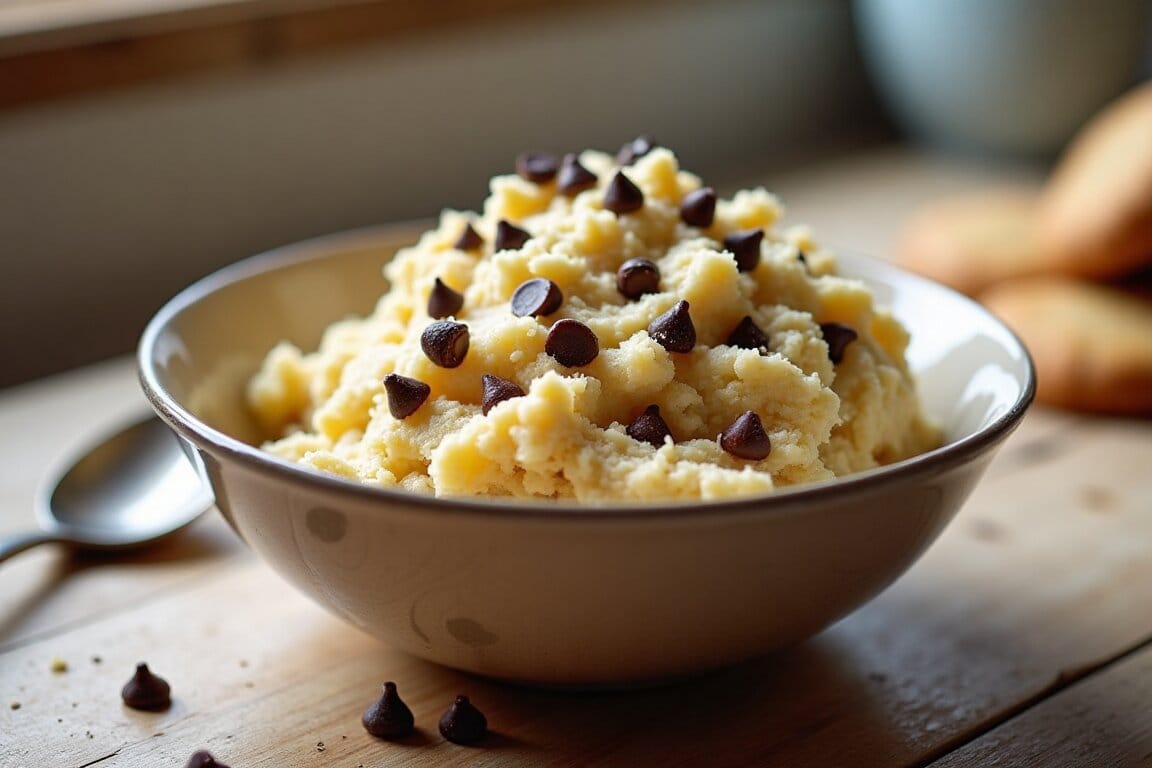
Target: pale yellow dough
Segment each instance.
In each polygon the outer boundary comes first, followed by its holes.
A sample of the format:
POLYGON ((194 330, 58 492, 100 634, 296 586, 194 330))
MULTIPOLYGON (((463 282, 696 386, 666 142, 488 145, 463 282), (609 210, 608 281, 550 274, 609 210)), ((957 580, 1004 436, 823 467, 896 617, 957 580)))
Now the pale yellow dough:
POLYGON ((817 246, 803 228, 778 229, 781 204, 762 188, 719 200, 713 225, 703 230, 688 226, 678 217, 681 199, 702 184, 661 147, 623 170, 646 196, 642 210, 618 215, 602 208, 603 193, 616 168, 610 155, 587 151, 579 159, 600 178, 599 186, 571 198, 556 193, 555 183, 535 184, 514 176, 495 177, 481 215, 450 211, 413 246, 400 251, 383 269, 389 284, 371 317, 333 324, 316 352, 305 353, 286 343, 274 348, 249 386, 249 404, 272 440, 267 451, 368 484, 444 496, 475 495, 575 499, 591 502, 728 497, 844 475, 921 452, 937 444, 938 433, 924 420, 904 357, 908 335, 859 281, 838 276, 835 256, 817 246), (419 337, 429 322, 427 299, 436 276, 465 296, 457 321, 468 324, 472 341, 465 361, 455 369, 439 368, 423 355, 419 337), (601 354, 585 368, 565 368, 543 351, 549 327, 560 318, 576 318, 597 333, 601 354), (721 449, 717 436, 747 409, 758 413, 771 439, 771 453, 762 461, 739 460, 721 449), (689 353, 669 353, 647 334, 648 322, 681 299, 688 300, 698 345, 689 353), (523 280, 546 277, 559 285, 565 300, 557 313, 541 318, 513 316, 508 299, 523 280), (630 257, 645 257, 659 265, 662 291, 628 302, 615 287, 616 268, 630 257), (432 396, 403 421, 389 412, 382 380, 391 371, 429 384, 432 396), (744 274, 720 243, 728 232, 764 228, 761 264, 744 274), (650 404, 657 404, 675 439, 658 448, 628 437, 624 427, 650 404), (481 413, 481 378, 486 372, 517 382, 527 394, 481 413), (725 345, 729 333, 748 314, 770 338, 769 354, 725 345), (860 334, 834 367, 818 323, 848 324, 860 334), (521 249, 491 253, 491 244, 498 220, 506 219, 533 234, 521 249), (469 253, 451 247, 468 221, 485 240, 485 247, 469 253))

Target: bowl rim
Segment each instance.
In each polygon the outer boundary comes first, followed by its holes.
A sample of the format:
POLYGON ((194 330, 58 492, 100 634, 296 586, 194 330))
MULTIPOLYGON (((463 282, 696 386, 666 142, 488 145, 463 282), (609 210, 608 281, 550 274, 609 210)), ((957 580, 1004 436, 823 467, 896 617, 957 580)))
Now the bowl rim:
POLYGON ((979 303, 949 287, 884 261, 849 251, 836 251, 838 258, 867 262, 872 270, 905 280, 924 283, 943 291, 986 317, 1014 343, 1025 370, 1019 396, 1003 414, 974 432, 930 450, 899 461, 840 477, 776 489, 770 492, 719 499, 664 500, 639 502, 579 502, 571 500, 530 500, 504 497, 428 496, 398 489, 371 486, 289 461, 233 437, 199 420, 161 385, 154 358, 158 340, 174 318, 206 296, 237 282, 301 263, 329 258, 333 250, 346 250, 398 239, 403 232, 417 236, 426 221, 374 225, 332 233, 276 247, 216 270, 185 287, 162 306, 147 323, 137 347, 138 379, 151 406, 170 428, 199 447, 211 446, 211 452, 222 454, 255 471, 292 483, 303 483, 361 501, 415 508, 428 512, 553 520, 603 518, 630 520, 654 518, 697 519, 725 515, 782 513, 869 491, 882 485, 949 471, 1002 442, 1018 426, 1036 393, 1036 373, 1033 358, 1017 334, 979 303))

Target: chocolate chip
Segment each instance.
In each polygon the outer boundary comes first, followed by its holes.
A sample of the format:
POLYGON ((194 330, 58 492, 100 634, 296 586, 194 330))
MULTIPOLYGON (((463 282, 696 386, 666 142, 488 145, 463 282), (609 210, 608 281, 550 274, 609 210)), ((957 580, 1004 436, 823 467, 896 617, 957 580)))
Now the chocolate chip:
POLYGON ((510 300, 512 313, 518 317, 535 317, 549 315, 559 309, 563 301, 563 295, 559 287, 553 282, 544 278, 534 278, 526 281, 516 288, 510 300))
POLYGON ((428 297, 427 312, 430 317, 441 319, 458 314, 463 305, 464 296, 446 285, 438 276, 428 297))
POLYGON ((415 412, 428 398, 431 390, 429 385, 421 381, 394 373, 390 373, 384 377, 383 382, 385 388, 389 410, 394 418, 403 419, 415 412))
POLYGON ((361 722, 366 731, 373 736, 384 739, 397 739, 406 737, 414 733, 414 715, 398 694, 396 684, 392 682, 386 682, 383 687, 381 696, 364 711, 361 722))
POLYGON ((672 438, 671 432, 667 424, 660 415, 658 405, 651 404, 626 427, 626 433, 635 440, 647 443, 659 448, 665 444, 665 438, 672 438))
POLYGON ((761 419, 754 411, 748 410, 741 415, 727 428, 723 431, 719 439, 720 447, 730 454, 739 458, 756 461, 762 460, 769 455, 771 448, 770 438, 764 429, 761 419))
POLYGON ((149 711, 160 711, 169 708, 171 704, 170 691, 170 686, 165 680, 153 674, 145 663, 138 663, 134 676, 122 688, 121 695, 125 705, 135 709, 149 711))
POLYGON ((649 335, 668 351, 685 353, 692 351, 696 342, 696 331, 689 313, 689 305, 688 301, 680 300, 671 309, 653 319, 647 329, 649 335))
POLYGON ((733 253, 739 271, 744 272, 752 271, 758 266, 761 257, 760 246, 765 234, 761 228, 732 233, 726 236, 723 241, 724 249, 733 253))
POLYGON ((767 354, 769 347, 769 338, 753 321, 750 316, 745 316, 729 335, 725 343, 730 346, 742 348, 759 350, 762 354, 767 354))
POLYGON ((494 243, 494 252, 519 249, 532 237, 530 233, 502 219, 497 225, 494 243))
POLYGON ((469 349, 470 339, 468 325, 448 320, 439 320, 428 325, 422 333, 421 340, 422 349, 430 361, 443 368, 456 368, 462 363, 469 349))
POLYGON ((441 717, 439 723, 439 731, 447 740, 459 744, 470 744, 483 738, 487 732, 487 719, 475 706, 471 704, 467 696, 458 695, 452 705, 441 717))
POLYGON ((557 186, 559 192, 567 196, 573 196, 582 191, 596 186, 598 180, 596 176, 582 165, 575 154, 566 154, 563 159, 559 172, 557 186))
POLYGON ((484 243, 483 238, 477 233, 470 223, 466 223, 460 235, 453 245, 455 249, 466 251, 479 249, 484 243))
POLYGON ((644 195, 640 189, 619 170, 609 184, 604 194, 603 203, 604 208, 613 212, 618 215, 638 210, 644 206, 644 195))
POLYGON ((616 155, 616 161, 622 166, 630 165, 640 158, 647 154, 657 146, 654 138, 651 135, 645 134, 634 139, 623 146, 616 155))
POLYGON ((810 267, 805 254, 803 251, 798 249, 797 254, 797 259, 800 264, 804 267, 806 273, 810 274, 810 267))
POLYGON ((599 344, 595 333, 587 326, 577 320, 565 318, 554 323, 546 339, 545 352, 566 367, 581 367, 591 363, 599 354, 599 344))
POLYGON ((185 768, 227 768, 229 767, 216 760, 212 754, 205 750, 198 750, 192 754, 187 763, 185 768))
POLYGON ((616 284, 619 292, 630 300, 634 300, 645 294, 658 292, 659 288, 660 275, 658 267, 650 260, 642 258, 633 258, 624 262, 618 270, 616 276, 616 284))
POLYGON ((703 187, 689 193, 683 198, 680 209, 680 216, 683 222, 691 226, 702 228, 707 228, 713 223, 714 219, 717 197, 714 189, 710 187, 703 187))
POLYGON ((546 152, 530 152, 521 153, 516 159, 516 171, 525 180, 539 184, 550 182, 556 177, 559 166, 558 158, 553 154, 546 152))
POLYGON ((526 392, 514 382, 491 374, 484 374, 482 378, 482 412, 486 416, 492 408, 503 401, 524 396, 526 392))
POLYGON ((821 323, 820 328, 829 350, 829 359, 835 364, 839 364, 842 360, 847 346, 859 337, 857 332, 849 326, 838 323, 821 323))

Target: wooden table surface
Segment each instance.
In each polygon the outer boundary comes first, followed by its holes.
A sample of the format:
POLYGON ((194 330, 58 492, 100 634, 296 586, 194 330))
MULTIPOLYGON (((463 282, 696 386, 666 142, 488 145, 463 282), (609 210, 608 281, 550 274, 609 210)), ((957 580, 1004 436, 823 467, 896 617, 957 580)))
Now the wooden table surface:
MULTIPOLYGON (((0 565, 0 767, 183 766, 190 752, 205 747, 233 768, 257 766, 514 765, 872 766, 1152 766, 1152 421, 1095 419, 1036 407, 1010 439, 965 508, 923 559, 881 596, 799 648, 710 676, 659 689, 618 693, 568 694, 505 686, 433 666, 382 645, 301 598, 242 546, 215 512, 169 543, 139 555, 73 557, 47 546, 0 565), (416 716, 419 735, 400 744, 377 741, 362 730, 358 718, 385 680, 395 680, 416 716), (494 733, 481 747, 461 747, 442 741, 435 724, 456 693, 467 693, 487 715, 494 733), (172 709, 151 715, 122 707, 119 689, 142 659, 172 683, 172 709)), ((34 491, 49 467, 92 437, 146 410, 130 360, 124 359, 0 392, 0 534, 31 526, 34 491)), ((896 151, 869 154, 777 180, 775 187, 790 196, 795 219, 810 222, 829 239, 884 254, 907 207, 924 197, 1006 178, 1035 181, 1026 173, 964 167, 896 151)))

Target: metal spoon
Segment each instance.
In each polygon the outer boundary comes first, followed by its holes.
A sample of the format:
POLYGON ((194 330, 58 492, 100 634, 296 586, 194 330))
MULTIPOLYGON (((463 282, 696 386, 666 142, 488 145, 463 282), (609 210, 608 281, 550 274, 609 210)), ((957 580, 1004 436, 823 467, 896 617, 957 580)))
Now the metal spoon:
POLYGON ((38 544, 56 542, 82 549, 121 549, 149 543, 185 527, 210 507, 214 498, 179 447, 176 437, 159 419, 152 417, 127 427, 91 448, 54 480, 43 485, 37 499, 36 519, 40 530, 0 537, 0 562, 38 544))

